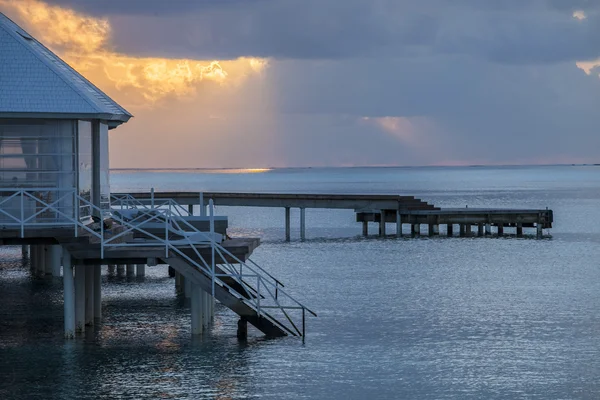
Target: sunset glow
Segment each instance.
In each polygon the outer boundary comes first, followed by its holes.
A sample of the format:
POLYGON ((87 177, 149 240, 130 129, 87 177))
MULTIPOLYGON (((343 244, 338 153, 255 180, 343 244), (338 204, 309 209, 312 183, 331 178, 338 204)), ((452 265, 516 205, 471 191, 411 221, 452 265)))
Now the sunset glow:
POLYGON ((250 75, 260 73, 268 66, 267 60, 256 58, 241 58, 226 61, 137 57, 119 53, 111 50, 111 26, 108 20, 90 17, 72 10, 50 5, 37 0, 0 0, 0 7, 34 36, 89 79, 118 100, 124 98, 125 106, 145 106, 150 105, 168 96, 187 97, 195 94, 201 82, 208 81, 221 85, 237 85, 250 75))

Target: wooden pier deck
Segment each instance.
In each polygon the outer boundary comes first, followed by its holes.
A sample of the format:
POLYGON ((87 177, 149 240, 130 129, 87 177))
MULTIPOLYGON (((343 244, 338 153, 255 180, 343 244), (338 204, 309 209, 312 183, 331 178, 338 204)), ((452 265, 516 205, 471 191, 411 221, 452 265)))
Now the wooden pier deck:
MULTIPOLYGON (((413 196, 387 195, 278 193, 249 193, 197 192, 137 192, 115 194, 115 196, 130 195, 140 200, 161 199, 171 199, 182 205, 188 205, 190 211, 201 204, 205 207, 211 199, 215 205, 245 207, 272 207, 285 209, 285 240, 290 241, 290 208, 300 208, 300 239, 305 240, 305 210, 309 208, 332 209, 350 209, 356 212, 357 222, 363 222, 363 234, 368 236, 368 222, 379 223, 379 236, 386 236, 386 223, 396 223, 396 237, 403 234, 402 225, 406 224, 410 225, 411 234, 420 234, 422 225, 427 225, 429 235, 440 234, 439 225, 446 225, 446 234, 452 236, 454 232, 454 225, 458 225, 461 236, 470 236, 475 225, 478 237, 491 234, 493 226, 496 235, 503 236, 505 227, 515 227, 517 236, 523 235, 523 228, 535 228, 537 238, 543 237, 543 229, 552 229, 553 217, 553 210, 543 209, 453 208, 440 208, 413 196)), ((201 212, 206 208, 201 207, 201 212)))

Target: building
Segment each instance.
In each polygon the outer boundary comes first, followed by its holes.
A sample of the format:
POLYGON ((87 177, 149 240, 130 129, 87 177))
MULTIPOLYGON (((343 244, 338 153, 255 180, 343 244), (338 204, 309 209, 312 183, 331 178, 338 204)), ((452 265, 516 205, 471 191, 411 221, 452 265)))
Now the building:
POLYGON ((74 193, 104 209, 108 209, 110 200, 108 144, 108 131, 128 121, 132 115, 2 13, 0 13, 0 188, 3 213, 0 217, 0 225, 13 224, 24 218, 29 229, 36 226, 67 223, 70 217, 81 219, 90 218, 91 207, 81 204, 77 208, 74 193), (60 212, 49 210, 36 215, 41 205, 36 199, 49 204, 58 201, 57 205, 60 212), (26 191, 21 208, 21 196, 14 193, 26 191))
POLYGON ((108 131, 128 121, 132 115, 0 12, 0 245, 22 244, 29 254, 29 264, 39 273, 63 278, 65 337, 72 338, 102 316, 101 286, 102 266, 138 272, 142 276, 146 265, 168 264, 176 273, 176 286, 183 289, 191 304, 192 334, 199 334, 212 323, 215 298, 240 316, 238 336, 245 337, 247 321, 269 336, 304 335, 304 323, 301 330, 291 320, 288 312, 301 312, 303 321, 306 308, 285 293, 280 282, 254 263, 244 263, 260 241, 255 238, 223 240, 224 235, 215 232, 215 218, 210 207, 210 216, 184 216, 175 213, 176 206, 155 204, 153 197, 149 207, 134 199, 126 199, 127 209, 112 210, 109 181, 108 131), (210 232, 191 224, 193 217, 200 226, 208 224, 210 232), (148 224, 156 224, 154 233, 148 228, 148 224), (124 215, 137 215, 130 220, 124 215), (276 318, 273 313, 278 311, 282 314, 276 318))

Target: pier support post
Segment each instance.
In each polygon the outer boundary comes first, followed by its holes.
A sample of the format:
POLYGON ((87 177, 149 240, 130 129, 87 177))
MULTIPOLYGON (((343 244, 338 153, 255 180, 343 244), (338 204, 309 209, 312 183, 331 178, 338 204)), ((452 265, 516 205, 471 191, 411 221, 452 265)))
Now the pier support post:
POLYGON ((60 277, 61 273, 61 265, 62 247, 59 245, 50 245, 48 251, 49 249, 49 258, 51 265, 51 272, 53 277, 60 277))
POLYGON ((503 236, 504 232, 504 225, 501 223, 500 222, 497 226, 498 237, 499 236, 503 236))
POLYGON ((187 299, 191 298, 193 286, 191 280, 184 276, 184 294, 187 299))
POLYGON ((30 249, 30 261, 29 259, 30 265, 30 269, 34 274, 37 270, 37 246, 31 244, 30 249))
POLYGON ((176 293, 180 293, 181 291, 181 279, 182 277, 180 273, 176 271, 175 274, 175 285, 176 293))
POLYGON ((135 265, 133 264, 127 264, 126 269, 127 276, 130 277, 134 276, 135 272, 135 265))
POLYGON ((466 230, 465 228, 465 224, 459 224, 459 233, 460 237, 464 237, 465 235, 466 230))
POLYGON ((45 245, 38 245, 37 248, 38 255, 37 256, 37 271, 43 275, 45 274, 46 264, 46 256, 45 245))
POLYGON ((364 237, 368 236, 368 221, 364 220, 363 219, 362 226, 362 231, 364 237))
POLYGON ((84 266, 85 271, 84 276, 85 274, 85 325, 93 326, 94 322, 94 274, 92 266, 84 266))
POLYGON ((521 237, 523 234, 523 230, 522 223, 517 223, 516 229, 516 233, 517 237, 521 237))
POLYGON ((479 223, 478 226, 478 233, 477 233, 479 237, 484 236, 484 227, 483 223, 479 223))
POLYGON ((116 265, 112 264, 109 264, 107 267, 107 271, 109 275, 114 275, 116 270, 116 265))
POLYGON ((305 208, 300 208, 300 233, 301 241, 304 241, 305 239, 305 208))
POLYGON ((414 236, 419 235, 420 233, 420 224, 411 224, 411 235, 414 236))
POLYGON ((536 224, 537 232, 537 239, 542 239, 543 235, 543 224, 539 222, 536 224))
POLYGON ((212 297, 209 293, 203 290, 202 289, 203 303, 203 329, 204 329, 208 330, 212 320, 211 315, 211 308, 210 301, 212 297))
POLYGON ((447 227, 447 236, 453 236, 453 224, 448 223, 447 225, 446 223, 447 227))
MULTIPOLYGON (((201 335, 203 328, 203 314, 202 293, 202 289, 198 285, 194 284, 191 287, 191 315, 192 335, 201 335)), ((190 281, 186 280, 188 282, 190 281)))
POLYGON ((77 332, 83 332, 85 323, 85 265, 76 265, 75 268, 75 327, 77 332))
POLYGON ((237 329, 237 336, 238 340, 243 341, 247 340, 247 335, 248 331, 247 326, 247 322, 243 317, 238 320, 237 329))
POLYGON ((191 217, 193 214, 194 207, 193 204, 189 204, 188 207, 188 212, 191 217))
POLYGON ((21 247, 22 253, 22 257, 25 258, 29 258, 29 245, 22 245, 21 247))
POLYGON ((286 242, 290 242, 291 235, 290 234, 290 207, 285 207, 285 238, 286 242))
POLYGON ((402 235, 402 223, 401 212, 398 208, 398 210, 396 210, 396 235, 399 239, 402 235))
POLYGON ((144 264, 137 264, 136 267, 136 276, 140 278, 145 277, 145 271, 146 265, 144 264))
POLYGON ((386 227, 385 210, 380 210, 379 232, 379 234, 380 237, 385 237, 386 233, 386 227))
POLYGON ((117 277, 118 276, 122 277, 125 273, 125 265, 123 264, 118 264, 116 268, 117 273, 117 277))
POLYGON ((64 312, 64 334, 65 338, 70 339, 74 338, 75 334, 75 294, 73 268, 70 253, 63 249, 63 268, 64 312))
POLYGON ((491 235, 491 225, 490 223, 486 223, 485 226, 485 235, 491 235))
POLYGON ((93 265, 93 275, 94 287, 93 291, 94 295, 94 319, 101 319, 102 315, 101 290, 101 265, 93 265))
POLYGON ((472 232, 472 227, 470 223, 466 224, 465 225, 465 235, 467 236, 471 236, 472 232))
POLYGON ((436 233, 435 232, 434 224, 428 224, 428 236, 432 236, 436 233))

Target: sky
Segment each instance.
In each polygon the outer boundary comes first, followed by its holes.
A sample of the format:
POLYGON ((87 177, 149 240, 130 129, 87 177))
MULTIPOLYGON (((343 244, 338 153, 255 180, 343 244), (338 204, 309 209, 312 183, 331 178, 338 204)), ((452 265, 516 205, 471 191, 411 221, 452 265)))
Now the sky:
POLYGON ((91 0, 0 0, 1 10, 135 115, 129 122, 110 132, 111 168, 259 168, 282 167, 600 163, 600 0, 91 0))

